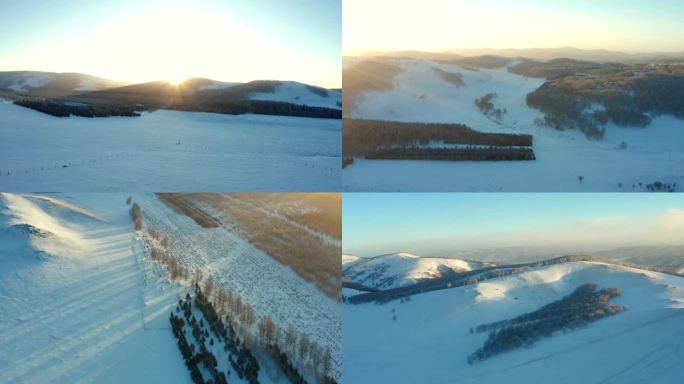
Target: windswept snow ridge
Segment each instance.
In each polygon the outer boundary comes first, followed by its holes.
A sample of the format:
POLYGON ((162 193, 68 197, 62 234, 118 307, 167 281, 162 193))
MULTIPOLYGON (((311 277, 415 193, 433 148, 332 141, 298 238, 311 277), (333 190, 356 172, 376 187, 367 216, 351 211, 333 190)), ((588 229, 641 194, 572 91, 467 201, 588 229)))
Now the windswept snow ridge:
POLYGON ((191 383, 190 379, 169 328, 168 313, 177 300, 175 290, 155 291, 154 300, 144 300, 145 292, 156 289, 145 285, 140 260, 142 250, 132 228, 124 195, 80 195, 39 198, 23 195, 2 194, 0 205, 0 288, 0 383, 63 383, 86 382, 116 383, 127 382, 168 382, 191 383), (47 234, 41 243, 24 241, 25 237, 40 237, 41 232, 47 234), (107 219, 103 221, 81 214, 85 211, 92 211, 107 219), (29 258, 31 254, 49 254, 46 258, 29 258), (26 231, 17 231, 17 225, 23 225, 26 231), (91 208, 76 209, 81 203, 91 208), (38 233, 30 228, 40 228, 38 233))

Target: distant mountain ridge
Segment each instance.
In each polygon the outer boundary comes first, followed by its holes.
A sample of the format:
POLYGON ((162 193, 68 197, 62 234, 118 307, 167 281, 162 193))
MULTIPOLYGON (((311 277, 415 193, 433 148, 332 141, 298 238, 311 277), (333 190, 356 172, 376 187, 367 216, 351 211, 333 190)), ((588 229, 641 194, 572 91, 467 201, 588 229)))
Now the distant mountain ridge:
POLYGON ((0 96, 12 100, 18 100, 18 104, 56 116, 78 115, 88 117, 113 116, 136 116, 138 111, 158 109, 166 109, 233 114, 249 113, 328 118, 341 118, 342 95, 340 90, 332 90, 293 81, 259 80, 243 83, 229 83, 203 78, 192 78, 176 84, 165 81, 155 81, 129 85, 83 74, 22 71, 24 72, 0 72, 0 96))
POLYGON ((125 83, 85 74, 77 73, 63 73, 32 71, 9 71, 7 72, 0 72, 0 94, 12 94, 18 96, 26 96, 50 98, 61 97, 67 96, 79 92, 94 91, 123 86, 125 83))
POLYGON ((522 57, 539 60, 548 60, 562 58, 568 58, 579 60, 631 63, 639 63, 672 59, 684 59, 684 51, 678 52, 629 53, 602 49, 582 49, 571 47, 560 47, 558 48, 532 48, 510 49, 492 49, 488 48, 472 49, 452 49, 434 52, 414 50, 382 52, 377 51, 364 53, 358 56, 379 57, 399 57, 434 60, 457 60, 465 57, 484 56, 496 56, 512 58, 522 57))
POLYGON ((346 254, 343 258, 342 272, 344 280, 379 289, 389 289, 413 284, 420 281, 444 277, 481 268, 486 264, 454 258, 423 257, 403 252, 366 258, 361 258, 346 254))

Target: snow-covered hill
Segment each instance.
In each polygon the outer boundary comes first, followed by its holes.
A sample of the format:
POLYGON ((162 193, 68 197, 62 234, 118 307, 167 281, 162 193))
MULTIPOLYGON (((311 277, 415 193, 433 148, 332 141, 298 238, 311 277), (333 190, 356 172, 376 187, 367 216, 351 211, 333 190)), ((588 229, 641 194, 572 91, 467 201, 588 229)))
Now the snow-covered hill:
POLYGON ((126 195, 78 195, 78 205, 66 200, 73 197, 45 198, 28 195, 3 194, 0 198, 0 319, 0 383, 143 382, 191 382, 186 368, 169 329, 168 312, 176 302, 174 290, 159 292, 152 286, 146 286, 139 260, 141 248, 132 228, 125 203, 126 195), (101 219, 88 215, 94 211, 101 213, 101 219), (156 300, 145 301, 146 292, 156 300))
POLYGON ((508 72, 507 68, 489 69, 468 69, 455 65, 422 60, 401 59, 393 61, 402 69, 394 78, 394 86, 392 90, 364 92, 360 95, 351 114, 344 117, 411 122, 463 123, 478 131, 526 134, 533 135, 533 147, 537 161, 470 162, 367 160, 359 158, 343 172, 344 189, 348 191, 418 191, 423 190, 440 191, 644 191, 646 185, 658 181, 684 185, 684 121, 668 116, 655 117, 647 128, 623 128, 609 123, 604 139, 600 141, 590 141, 578 130, 561 131, 536 125, 534 120, 544 115, 526 105, 526 95, 544 83, 543 79, 521 76, 508 72), (500 119, 482 114, 473 101, 489 93, 497 93, 492 100, 494 108, 506 111, 500 119), (464 85, 458 86, 445 80, 440 71, 460 75, 464 85))
POLYGON ((383 304, 343 305, 343 335, 344 381, 358 383, 390 382, 395 383, 427 382, 432 383, 523 383, 536 382, 631 383, 643 382, 680 383, 684 367, 684 278, 606 264, 586 262, 574 262, 536 268, 520 274, 497 278, 471 285, 415 295, 408 301, 393 301, 383 304), (478 325, 507 319, 535 310, 570 293, 579 286, 593 281, 601 288, 620 288, 623 294, 612 302, 629 307, 625 311, 589 324, 586 328, 555 334, 539 341, 531 347, 509 351, 473 365, 467 365, 466 358, 484 343, 487 333, 470 334, 470 328, 478 325))
POLYGON ((358 283, 372 288, 383 289, 394 288, 411 284, 421 280, 442 277, 451 273, 463 272, 478 268, 480 263, 466 261, 454 258, 442 258, 422 257, 406 253, 395 253, 369 258, 353 258, 348 255, 346 257, 347 262, 343 261, 343 278, 347 281, 358 283))
POLYGON ((30 71, 14 71, 10 72, 0 72, 0 89, 5 89, 20 95, 29 95, 43 97, 60 97, 72 94, 106 89, 124 85, 124 83, 85 74, 77 73, 62 73, 30 71))
POLYGON ((291 81, 288 81, 276 86, 273 92, 260 92, 254 93, 249 97, 254 100, 263 100, 284 102, 336 109, 341 109, 342 95, 339 90, 331 90, 291 81))

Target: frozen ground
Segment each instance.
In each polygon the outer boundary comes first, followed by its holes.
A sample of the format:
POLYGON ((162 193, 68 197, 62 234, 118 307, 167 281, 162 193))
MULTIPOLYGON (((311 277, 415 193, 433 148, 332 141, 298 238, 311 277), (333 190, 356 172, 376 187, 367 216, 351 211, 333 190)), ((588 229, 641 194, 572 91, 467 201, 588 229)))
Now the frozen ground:
POLYGON ((525 96, 541 85, 545 80, 516 75, 508 72, 505 68, 473 71, 454 65, 439 64, 427 61, 401 60, 402 71, 395 78, 395 88, 389 91, 369 92, 362 95, 352 116, 345 117, 415 122, 463 123, 479 131, 533 134, 536 161, 480 162, 366 160, 358 158, 342 171, 344 191, 580 191, 642 191, 645 185, 657 181, 684 184, 684 121, 668 116, 656 117, 647 128, 625 128, 609 125, 603 141, 590 141, 578 130, 558 131, 548 127, 535 126, 534 120, 543 116, 540 112, 525 106, 525 96), (506 108, 507 112, 500 122, 483 115, 475 105, 474 100, 492 92, 498 93, 492 101, 495 108, 506 108), (448 83, 435 74, 433 67, 461 74, 465 85, 458 87, 448 83), (624 150, 619 147, 623 141, 628 145, 624 150), (583 183, 577 179, 584 176, 583 183))
MULTIPOLYGON (((205 277, 212 274, 216 287, 222 286, 239 295, 252 306, 258 319, 269 314, 279 328, 286 329, 290 323, 300 332, 306 332, 323 347, 330 347, 333 362, 332 377, 339 379, 341 372, 341 346, 342 342, 341 327, 341 311, 339 302, 328 297, 315 286, 305 281, 291 269, 283 265, 238 235, 237 232, 223 227, 213 228, 203 228, 187 216, 177 214, 152 195, 138 196, 135 201, 141 206, 144 225, 149 225, 168 236, 171 251, 182 265, 192 271, 200 269, 205 277)), ((207 205, 201 208, 211 213, 212 208, 207 205)), ((221 212, 214 212, 213 217, 221 217, 221 212)))
POLYGON ((343 305, 344 363, 343 381, 354 383, 495 383, 645 383, 681 383, 684 363, 684 278, 639 270, 596 263, 577 262, 537 268, 525 273, 485 281, 478 284, 415 295, 407 302, 393 301, 383 305, 369 304, 343 305), (611 301, 620 305, 629 304, 629 310, 589 324, 587 328, 561 333, 539 341, 534 346, 504 353, 471 366, 466 363, 467 356, 481 346, 487 337, 486 333, 470 334, 469 329, 477 325, 506 319, 534 310, 571 292, 580 285, 594 281, 600 288, 617 287, 622 289, 622 296, 611 301))
POLYGON ((7 383, 127 383, 145 382, 149 383, 190 382, 190 378, 170 330, 168 314, 177 299, 178 290, 164 289, 145 279, 145 267, 141 262, 142 248, 134 233, 128 213, 124 195, 61 195, 56 198, 5 194, 0 197, 0 320, 0 382, 7 383))
POLYGON ((5 102, 0 102, 0 191, 95 191, 99 192, 140 191, 336 191, 341 188, 340 164, 341 142, 341 120, 254 115, 228 115, 160 110, 137 117, 84 118, 80 117, 58 118, 5 102))

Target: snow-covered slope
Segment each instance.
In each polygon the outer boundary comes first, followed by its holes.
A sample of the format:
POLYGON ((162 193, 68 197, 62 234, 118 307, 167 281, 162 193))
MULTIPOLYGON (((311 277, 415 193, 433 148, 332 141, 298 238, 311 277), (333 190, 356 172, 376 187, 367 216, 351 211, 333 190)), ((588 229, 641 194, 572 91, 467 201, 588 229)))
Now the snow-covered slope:
POLYGON ((341 109, 342 96, 340 90, 330 90, 322 88, 291 81, 276 86, 273 92, 259 92, 251 94, 250 98, 254 100, 264 100, 284 102, 336 109, 341 109))
POLYGON ((62 73, 30 71, 13 71, 11 72, 0 72, 0 89, 4 89, 12 91, 18 94, 26 94, 44 97, 59 97, 81 92, 101 90, 123 85, 123 83, 81 73, 62 73))
POLYGON ((41 72, 18 72, 14 73, 10 72, 11 73, 0 73, 0 88, 5 88, 19 92, 25 91, 29 88, 39 88, 51 82, 54 78, 54 74, 41 72))
POLYGON ((464 123, 477 131, 528 134, 533 134, 536 161, 470 162, 365 160, 359 158, 343 172, 344 191, 418 191, 422 190, 471 191, 644 191, 646 184, 657 181, 684 184, 684 121, 668 116, 655 117, 647 128, 624 128, 609 124, 604 139, 600 141, 590 141, 578 130, 561 131, 536 125, 534 121, 544 115, 526 105, 526 95, 544 83, 543 79, 525 77, 508 72, 507 68, 470 70, 458 66, 419 60, 396 60, 403 70, 394 78, 395 85, 392 90, 367 92, 360 96, 350 117, 355 118, 415 122, 464 123), (498 94, 491 100, 495 108, 507 110, 499 121, 481 113, 473 101, 489 93, 498 94), (435 68, 460 75, 465 83, 460 87, 447 82, 436 73, 435 68), (627 148, 620 148, 623 141, 627 148))
POLYGON ((576 262, 537 268, 524 273, 485 281, 478 284, 414 295, 409 302, 392 301, 384 305, 366 304, 343 306, 343 334, 344 382, 363 383, 389 382, 396 383, 528 383, 532 382, 633 383, 641 382, 680 383, 684 367, 684 278, 598 263, 576 262), (470 333, 470 327, 506 319, 535 310, 570 293, 581 284, 594 282, 601 288, 621 288, 622 296, 612 301, 616 304, 629 306, 628 310, 589 324, 586 328, 562 333, 540 340, 531 347, 509 351, 472 365, 467 365, 466 358, 484 343, 487 333, 470 333))
POLYGON ((341 120, 256 115, 227 115, 159 110, 135 118, 117 117, 92 119, 81 117, 58 118, 12 104, 0 102, 0 191, 92 191, 103 192, 136 190, 141 191, 274 191, 340 191, 341 120))
POLYGON ((219 90, 229 88, 239 84, 241 83, 230 82, 212 81, 212 82, 205 84, 201 85, 197 88, 199 91, 214 90, 219 90))
POLYGON ((343 254, 342 257, 342 264, 343 268, 350 266, 352 264, 357 262, 361 260, 362 259, 357 256, 347 254, 343 254))
POLYGON ((395 253, 368 258, 358 258, 354 260, 347 256, 347 263, 343 260, 343 278, 348 281, 355 282, 372 288, 385 289, 394 288, 414 283, 421 280, 441 277, 449 273, 469 271, 480 264, 453 258, 440 258, 422 257, 406 253, 395 253))
POLYGON ((159 292, 144 279, 140 259, 142 248, 131 226, 124 195, 84 195, 41 198, 30 195, 3 194, 0 198, 0 325, 0 383, 145 382, 191 382, 169 327, 168 313, 176 301, 174 290, 159 292), (84 212, 98 213, 102 219, 92 217, 84 212), (145 300, 146 295, 152 296, 155 300, 145 300))

